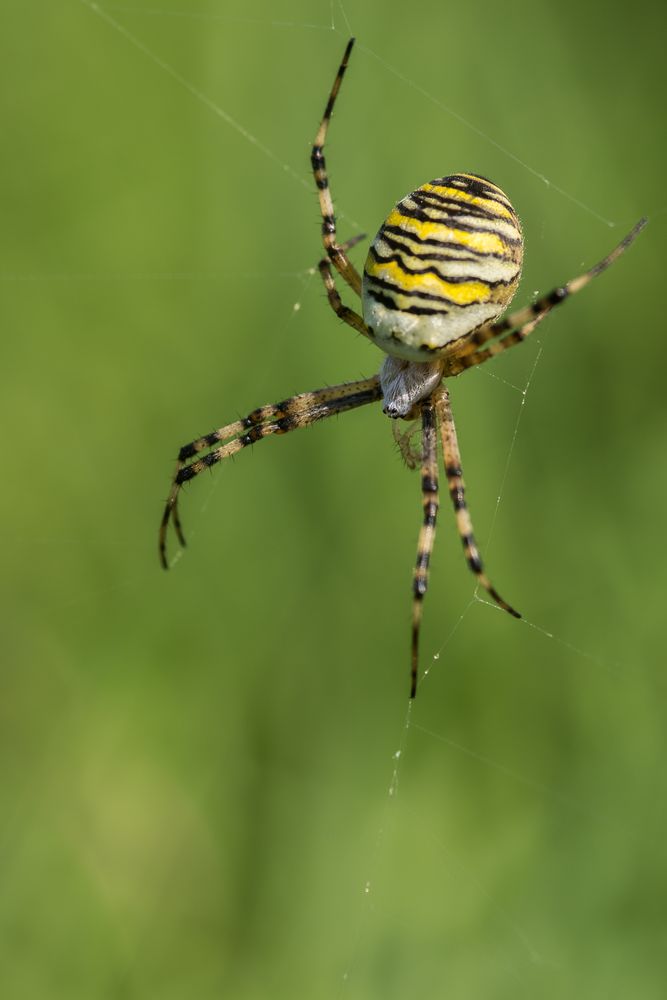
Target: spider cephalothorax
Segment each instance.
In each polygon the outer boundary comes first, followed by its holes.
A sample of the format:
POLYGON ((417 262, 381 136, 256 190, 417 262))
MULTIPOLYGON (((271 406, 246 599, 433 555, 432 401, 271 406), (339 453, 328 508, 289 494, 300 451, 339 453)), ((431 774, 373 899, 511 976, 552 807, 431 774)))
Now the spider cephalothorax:
POLYGON ((518 311, 500 319, 516 291, 521 275, 523 240, 520 223, 511 203, 499 187, 477 174, 461 173, 439 178, 419 187, 396 205, 381 227, 370 248, 362 278, 346 253, 360 238, 339 244, 324 154, 328 126, 355 39, 348 41, 310 156, 319 197, 325 257, 318 264, 330 306, 342 320, 382 349, 386 356, 378 376, 302 394, 254 410, 246 416, 189 443, 180 450, 177 469, 161 521, 159 543, 161 562, 167 569, 166 532, 171 520, 181 544, 185 544, 178 513, 178 497, 181 486, 209 467, 268 436, 286 433, 346 410, 382 400, 385 414, 394 418, 421 418, 421 451, 417 455, 410 445, 410 434, 394 435, 409 466, 421 465, 423 516, 414 571, 411 646, 411 698, 416 694, 420 624, 438 510, 438 431, 440 436, 445 474, 467 563, 479 583, 499 606, 517 618, 519 614, 498 594, 484 571, 467 506, 456 431, 445 381, 523 341, 554 307, 582 288, 620 256, 647 222, 642 218, 631 231, 599 264, 518 311), (335 285, 332 267, 362 302, 362 315, 343 304, 335 285))

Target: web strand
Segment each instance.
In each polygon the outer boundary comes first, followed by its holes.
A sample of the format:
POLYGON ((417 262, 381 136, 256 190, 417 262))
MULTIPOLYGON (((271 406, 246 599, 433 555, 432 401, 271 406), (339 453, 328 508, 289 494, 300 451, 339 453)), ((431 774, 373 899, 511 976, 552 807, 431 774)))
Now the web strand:
POLYGON ((326 24, 268 18, 251 18, 219 13, 130 5, 104 4, 103 9, 107 12, 124 13, 178 18, 208 22, 217 21, 234 24, 286 29, 309 29, 328 32, 334 30, 333 23, 326 24))
POLYGON ((359 48, 375 59, 380 65, 406 85, 428 100, 441 110, 494 147, 505 156, 539 180, 545 185, 603 224, 610 228, 614 228, 616 224, 582 201, 551 181, 543 174, 513 153, 463 116, 451 108, 420 85, 408 77, 373 50, 360 42, 359 48))
POLYGON ((186 90, 215 115, 240 134, 243 138, 300 185, 310 191, 312 187, 312 179, 300 174, 257 137, 242 125, 232 116, 176 70, 110 14, 107 9, 90 0, 79 0, 90 10, 104 20, 133 46, 186 90))

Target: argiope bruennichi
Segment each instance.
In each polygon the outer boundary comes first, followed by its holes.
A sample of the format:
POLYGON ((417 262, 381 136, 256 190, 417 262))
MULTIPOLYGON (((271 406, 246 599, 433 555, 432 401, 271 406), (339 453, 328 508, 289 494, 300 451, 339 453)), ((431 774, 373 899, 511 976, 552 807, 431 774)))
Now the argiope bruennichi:
POLYGON ((382 400, 384 412, 391 418, 421 419, 421 453, 415 457, 406 434, 395 434, 408 465, 420 462, 423 514, 414 573, 411 644, 411 698, 416 694, 420 623, 438 511, 438 431, 441 439, 445 473, 466 560, 477 580, 499 606, 517 618, 521 616, 496 592, 484 570, 468 511, 458 443, 448 390, 444 380, 482 363, 524 340, 554 307, 585 286, 619 257, 647 223, 644 218, 599 264, 504 319, 499 318, 512 299, 521 275, 523 240, 520 222, 507 196, 493 183, 474 173, 456 173, 422 185, 399 202, 382 225, 369 250, 362 278, 345 252, 358 239, 339 244, 324 155, 324 145, 332 112, 354 42, 349 40, 312 148, 311 160, 322 216, 322 235, 326 256, 318 264, 329 302, 335 314, 387 354, 377 376, 301 394, 253 410, 249 414, 180 448, 178 466, 160 525, 159 547, 162 564, 167 569, 166 532, 171 519, 181 545, 185 545, 177 507, 180 487, 210 467, 268 436, 287 433, 344 411, 382 400), (362 315, 343 304, 335 286, 332 266, 361 301, 362 315))

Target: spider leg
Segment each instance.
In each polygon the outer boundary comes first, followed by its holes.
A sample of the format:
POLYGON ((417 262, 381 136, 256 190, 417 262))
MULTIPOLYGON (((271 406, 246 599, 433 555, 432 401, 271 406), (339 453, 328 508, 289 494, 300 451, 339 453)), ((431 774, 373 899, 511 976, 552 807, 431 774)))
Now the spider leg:
POLYGON ((245 417, 216 430, 182 447, 179 453, 177 468, 161 520, 159 532, 159 549, 161 564, 167 569, 166 535, 169 521, 173 520, 179 541, 185 544, 177 507, 181 486, 212 466, 270 435, 288 433, 339 413, 374 402, 382 398, 379 376, 371 378, 300 394, 278 403, 259 407, 245 417))
POLYGON ((340 245, 340 249, 346 252, 351 249, 358 244, 363 240, 367 238, 367 233, 358 233, 348 239, 341 244, 340 245))
POLYGON ((330 262, 328 259, 321 259, 318 264, 318 269, 323 281, 326 290, 328 301, 337 316, 368 339, 372 339, 370 332, 362 317, 352 309, 344 305, 336 288, 330 262))
MULTIPOLYGON (((540 312, 522 326, 496 341, 483 350, 467 351, 457 354, 446 360, 444 373, 446 377, 455 376, 471 367, 476 366, 503 352, 510 347, 523 342, 546 317, 552 306, 540 312)), ((495 334, 491 333, 486 339, 491 339, 495 334)), ((482 329, 493 330, 492 326, 482 329)), ((476 336, 482 331, 478 331, 472 336, 476 336)))
MULTIPOLYGON (((370 336, 367 328, 360 317, 352 310, 342 305, 340 298, 334 285, 328 260, 321 260, 318 265, 321 274, 323 266, 327 268, 328 276, 325 280, 325 285, 330 303, 336 312, 338 316, 359 332, 368 337, 370 336)), ((171 511, 171 519, 175 529, 179 543, 182 547, 186 547, 186 542, 180 522, 178 510, 178 498, 173 503, 171 511)), ((351 248, 365 238, 366 234, 362 233, 348 239, 341 247, 346 250, 351 248)), ((176 471, 176 475, 181 466, 179 461, 176 471)))
POLYGON ((414 698, 416 694, 418 675, 419 638, 423 608, 423 601, 428 585, 429 564, 434 542, 439 503, 437 458, 436 417, 432 395, 421 402, 422 430, 422 484, 423 520, 418 537, 417 556, 413 577, 412 630, 411 651, 411 682, 410 697, 414 698))
POLYGON ((643 217, 609 254, 586 272, 570 280, 564 285, 556 288, 530 305, 494 323, 482 327, 471 335, 468 343, 452 357, 451 364, 447 364, 446 375, 455 375, 468 368, 479 364, 526 339, 551 310, 571 295, 577 293, 611 265, 633 242, 647 223, 647 219, 643 217), (484 350, 476 350, 482 345, 497 337, 501 338, 484 350))
MULTIPOLYGON (((178 497, 176 497, 171 511, 171 517, 180 547, 186 548, 186 542, 181 523, 178 508, 178 497)), ((161 557, 164 567, 166 568, 166 554, 163 540, 161 537, 160 550, 161 557)), ((180 464, 177 468, 177 472, 180 470, 180 464)), ((166 521, 165 523, 165 531, 166 529, 166 521)))
POLYGON ((472 523, 465 497, 465 485, 462 472, 461 459, 454 420, 447 387, 442 383, 434 393, 436 411, 440 425, 444 464, 450 494, 454 508, 458 530, 463 546, 468 565, 478 582, 489 594, 499 606, 516 618, 522 616, 504 600, 492 585, 484 570, 482 561, 474 536, 472 523))
POLYGON ((361 291, 361 276, 347 256, 344 246, 338 244, 336 238, 336 226, 332 196, 330 190, 324 153, 324 149, 329 123, 354 42, 352 37, 347 45, 330 94, 311 152, 311 163, 318 192, 322 220, 322 238, 327 257, 346 282, 358 296, 361 291))

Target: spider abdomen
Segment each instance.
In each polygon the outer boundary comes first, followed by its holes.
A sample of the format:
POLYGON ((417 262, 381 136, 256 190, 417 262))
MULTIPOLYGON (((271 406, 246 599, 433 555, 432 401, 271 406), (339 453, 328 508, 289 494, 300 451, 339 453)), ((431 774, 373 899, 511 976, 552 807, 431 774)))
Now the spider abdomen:
POLYGON ((439 178, 421 186, 399 202, 383 224, 370 247, 363 274, 362 294, 364 319, 377 345, 389 354, 414 361, 428 361, 455 351, 455 344, 486 323, 494 321, 504 311, 514 295, 520 278, 524 243, 519 220, 507 196, 493 183, 476 175, 464 173, 439 178))

